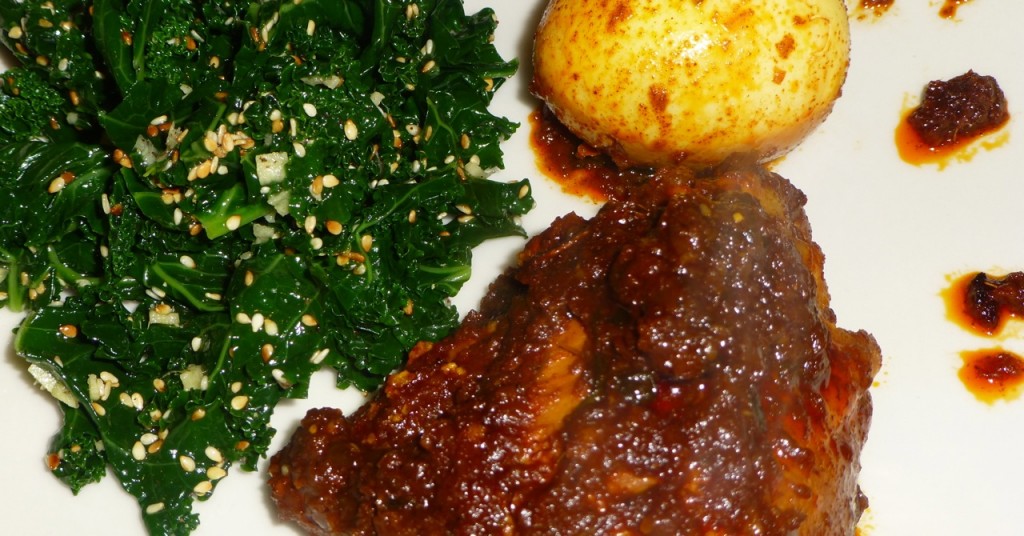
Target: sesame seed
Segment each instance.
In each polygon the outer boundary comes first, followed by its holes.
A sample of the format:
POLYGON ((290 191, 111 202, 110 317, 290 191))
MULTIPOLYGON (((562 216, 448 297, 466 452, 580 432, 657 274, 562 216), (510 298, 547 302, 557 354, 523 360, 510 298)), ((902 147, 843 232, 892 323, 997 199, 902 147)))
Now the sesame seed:
POLYGON ((227 476, 227 471, 221 467, 217 466, 213 466, 208 468, 206 472, 207 476, 210 480, 218 480, 223 478, 227 476))
POLYGON ((196 463, 194 459, 186 455, 180 455, 179 458, 179 463, 183 470, 187 472, 193 472, 196 468, 196 463))
POLYGON ((306 32, 308 36, 312 36, 315 32, 316 24, 314 20, 310 19, 307 23, 306 32))
POLYGON ((136 441, 133 445, 131 452, 133 458, 138 461, 143 461, 146 457, 146 449, 141 441, 136 441))
POLYGON ((420 12, 419 8, 417 4, 411 4, 406 7, 406 17, 410 20, 418 16, 420 12))
POLYGON ((213 489, 213 485, 211 481, 206 480, 197 484, 193 489, 194 493, 198 495, 205 495, 210 493, 213 489))
POLYGON ((318 200, 321 200, 322 196, 323 186, 323 176, 316 176, 313 180, 310 185, 310 192, 313 197, 318 200))
POLYGON ((133 407, 133 403, 130 395, 124 391, 119 394, 119 400, 121 404, 127 407, 133 407))
POLYGON ((314 251, 322 249, 323 245, 323 240, 319 237, 313 237, 310 241, 310 246, 314 251))
POLYGON ((436 62, 433 60, 429 60, 429 61, 425 63, 421 69, 421 73, 426 73, 432 70, 436 66, 436 62))
POLYGON ((156 442, 160 438, 156 434, 152 433, 144 433, 140 438, 139 442, 143 445, 147 446, 151 445, 156 442))
POLYGON ((106 411, 104 407, 100 404, 97 402, 92 402, 91 405, 96 414, 101 417, 106 415, 106 411))
POLYGON ((263 326, 265 318, 261 313, 255 313, 251 319, 251 325, 253 333, 260 331, 263 326))
POLYGON ((220 451, 215 447, 211 445, 205 448, 204 453, 208 458, 216 463, 220 463, 223 461, 223 457, 220 451))
POLYGON ((261 356, 264 362, 269 362, 273 355, 274 351, 274 347, 269 343, 265 343, 261 348, 261 356))
POLYGON ((152 383, 154 388, 159 392, 164 392, 166 389, 166 385, 163 379, 159 378, 155 378, 152 383))
POLYGON ((340 182, 336 176, 332 174, 328 174, 323 176, 323 185, 328 188, 332 188, 338 186, 340 182))
POLYGON ((186 255, 182 255, 179 260, 182 265, 186 267, 192 269, 196 269, 197 265, 195 261, 192 257, 186 255))
POLYGON ((52 194, 54 194, 60 191, 65 187, 66 183, 65 179, 61 177, 57 177, 51 181, 48 187, 47 191, 52 194))
POLYGON ((305 114, 310 117, 315 117, 317 114, 317 110, 315 106, 311 103, 304 103, 302 107, 305 114))
POLYGON ((408 222, 411 223, 415 223, 417 218, 417 212, 415 209, 411 209, 408 215, 408 222))
POLYGON ((68 338, 73 338, 77 336, 78 330, 76 326, 71 324, 64 324, 59 327, 58 330, 62 335, 68 338))
POLYGON ((282 388, 286 389, 291 388, 293 384, 285 377, 283 370, 275 368, 271 372, 271 374, 274 379, 282 388))
POLYGON ((190 420, 195 421, 202 420, 206 415, 205 409, 200 407, 195 409, 190 416, 190 420))
POLYGON ((12 39, 19 39, 23 36, 23 32, 20 26, 13 26, 8 32, 8 37, 12 39))
POLYGON ((348 140, 355 140, 358 136, 358 128, 354 121, 347 119, 344 125, 344 131, 345 135, 348 140))
POLYGON ((455 156, 453 155, 449 155, 443 160, 444 164, 450 164, 454 162, 455 160, 455 156))
POLYGON ((343 227, 341 223, 335 220, 329 220, 324 224, 328 232, 333 235, 338 235, 342 233, 343 227))
POLYGON ((205 160, 196 167, 196 178, 203 179, 209 176, 212 170, 212 160, 205 160))
POLYGON ((329 353, 329 349, 326 348, 319 350, 312 355, 310 359, 310 363, 314 364, 318 364, 322 363, 329 353))
POLYGON ((241 324, 250 324, 252 320, 250 316, 243 312, 238 312, 235 317, 235 321, 241 324))
POLYGON ((231 407, 236 410, 241 411, 247 406, 249 401, 249 397, 244 395, 240 395, 232 398, 230 402, 231 407))
POLYGON ((119 379, 111 373, 107 371, 102 371, 99 376, 101 380, 110 385, 115 387, 120 385, 119 379))
POLYGON ((318 325, 318 321, 313 315, 309 314, 304 314, 301 318, 302 324, 308 327, 314 327, 318 325))
POLYGON ((133 392, 131 396, 132 405, 134 406, 136 410, 141 411, 144 406, 144 400, 141 394, 137 392, 133 392))
POLYGON ((232 231, 236 230, 240 227, 241 223, 241 216, 236 214, 231 216, 226 220, 225 225, 228 230, 232 231))
POLYGON ((173 220, 175 225, 179 225, 182 221, 184 215, 180 208, 175 207, 173 214, 173 220))
POLYGON ((152 515, 158 513, 164 509, 166 505, 162 502, 158 502, 149 505, 146 507, 145 512, 152 515))
POLYGON ((273 121, 278 121, 282 120, 283 116, 281 111, 279 109, 275 109, 270 112, 269 118, 273 121))
POLYGON ((304 145, 299 142, 293 142, 293 147, 294 151, 299 158, 306 156, 306 150, 304 145))
POLYGON ((304 228, 306 232, 311 234, 315 229, 317 221, 315 215, 310 215, 305 218, 304 223, 304 228))
POLYGON ((364 252, 365 251, 371 251, 373 244, 373 237, 368 234, 361 236, 360 244, 364 252))
POLYGON ((160 115, 151 120, 150 124, 155 126, 159 126, 162 125, 167 122, 169 118, 168 117, 167 115, 160 115))
POLYGON ((458 210, 464 214, 472 214, 473 210, 471 209, 473 208, 468 205, 464 204, 457 204, 456 207, 458 210))
POLYGON ((529 194, 530 188, 529 184, 524 184, 520 189, 518 193, 518 197, 521 199, 525 197, 529 194))
POLYGON ((267 317, 264 323, 264 330, 268 335, 275 336, 279 334, 278 326, 275 321, 267 317))
POLYGON ((234 393, 238 393, 241 390, 243 385, 241 381, 235 381, 237 382, 233 382, 230 386, 230 390, 234 393))
POLYGON ((196 336, 191 339, 191 347, 193 351, 198 352, 202 347, 203 341, 201 337, 196 336))

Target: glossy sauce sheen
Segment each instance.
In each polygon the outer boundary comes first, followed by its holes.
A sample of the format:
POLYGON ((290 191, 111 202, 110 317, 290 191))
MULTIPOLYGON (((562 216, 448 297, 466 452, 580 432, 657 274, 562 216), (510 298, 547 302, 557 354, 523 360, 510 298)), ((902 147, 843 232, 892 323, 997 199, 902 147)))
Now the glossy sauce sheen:
MULTIPOLYGON (((973 70, 947 81, 932 81, 927 85, 921 104, 905 113, 896 128, 895 140, 899 154, 904 161, 917 165, 931 163, 946 164, 954 158, 969 160, 973 155, 974 142, 997 130, 1009 121, 1005 96, 993 77, 977 75, 973 70)), ((991 148, 1006 140, 996 140, 986 148, 991 148)))
POLYGON ((566 215, 528 243, 517 266, 496 281, 479 307, 451 337, 419 348, 371 401, 348 418, 336 410, 316 410, 307 415, 290 444, 270 461, 270 484, 281 513, 316 534, 759 534, 769 536, 849 536, 866 504, 857 485, 859 458, 871 415, 870 384, 881 362, 878 348, 870 334, 837 328, 822 275, 823 254, 811 240, 801 193, 783 179, 760 168, 738 167, 708 177, 659 175, 625 199, 611 199, 592 220, 566 215))
MULTIPOLYGON (((1002 331, 1009 319, 1024 314, 1024 273, 1016 272, 1000 277, 995 277, 979 272, 959 276, 943 293, 950 320, 971 332, 984 336, 996 336, 1002 331)), ((998 400, 1009 400, 1019 397, 1024 379, 1024 358, 999 347, 961 352, 963 363, 958 373, 960 379, 969 392, 982 402, 992 403, 998 400)))
POLYGON ((629 188, 646 180, 651 172, 644 170, 623 170, 616 167, 610 157, 592 148, 573 134, 555 118, 548 108, 542 107, 530 114, 531 132, 531 143, 538 167, 544 174, 558 183, 565 192, 597 201, 605 201, 612 197, 622 197, 629 188))
POLYGON ((944 0, 942 7, 940 8, 939 15, 944 18, 951 19, 957 15, 957 11, 960 6, 967 3, 970 0, 944 0))
POLYGON ((978 400, 988 403, 992 403, 998 400, 1008 400, 1016 398, 1020 395, 1022 384, 1024 384, 1024 359, 1013 353, 996 348, 961 353, 963 364, 959 372, 960 379, 967 388, 978 400))

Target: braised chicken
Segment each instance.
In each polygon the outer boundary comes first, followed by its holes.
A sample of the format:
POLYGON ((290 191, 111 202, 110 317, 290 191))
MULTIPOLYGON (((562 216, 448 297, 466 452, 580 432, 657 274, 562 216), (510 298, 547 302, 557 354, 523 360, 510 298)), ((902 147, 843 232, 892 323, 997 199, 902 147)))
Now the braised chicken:
POLYGON ((867 503, 858 487, 859 457, 871 416, 870 384, 881 363, 878 347, 870 334, 837 328, 822 273, 823 254, 811 240, 802 193, 784 179, 758 167, 732 163, 706 176, 687 171, 662 172, 628 198, 610 201, 591 221, 566 215, 528 243, 516 266, 494 282, 478 311, 470 313, 456 333, 437 343, 422 343, 372 400, 350 417, 330 408, 308 413, 287 447, 270 461, 270 486, 281 515, 315 534, 539 534, 850 535, 867 503))

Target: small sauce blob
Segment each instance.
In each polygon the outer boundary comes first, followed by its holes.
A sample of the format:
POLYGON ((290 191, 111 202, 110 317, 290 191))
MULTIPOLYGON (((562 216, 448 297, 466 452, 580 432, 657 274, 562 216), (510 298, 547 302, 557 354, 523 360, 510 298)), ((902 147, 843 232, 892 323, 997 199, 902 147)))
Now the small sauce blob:
POLYGON ((651 176, 650 169, 619 169, 607 155, 592 148, 570 132, 545 106, 530 114, 531 134, 531 143, 539 170, 559 184, 565 192, 597 201, 602 201, 623 195, 631 186, 639 184, 651 176))
MULTIPOLYGON (((895 141, 902 160, 915 165, 934 163, 944 167, 954 158, 963 162, 973 158, 983 137, 998 130, 1009 121, 1006 98, 994 77, 969 72, 946 81, 938 80, 929 82, 924 91, 922 102, 916 107, 904 113, 895 131, 895 141)), ((1009 137, 1005 135, 980 145, 987 149, 991 149, 1003 144, 1009 137)))
POLYGON ((945 0, 939 12, 940 16, 947 19, 951 19, 956 16, 958 7, 968 2, 970 0, 945 0))
POLYGON ((1021 393, 1021 388, 1024 381, 1024 359, 1017 355, 1000 349, 988 349, 961 353, 963 364, 959 372, 960 379, 970 392, 980 401, 991 404, 999 400, 1011 400, 1018 397, 1021 393))
POLYGON ((947 306, 948 317, 955 323, 975 333, 990 336, 999 333, 1011 317, 1024 317, 1024 272, 1013 272, 1003 276, 992 276, 982 272, 977 272, 958 277, 943 293, 947 306))
POLYGON ((879 17, 888 11, 894 3, 894 0, 861 0, 858 9, 858 19, 864 19, 868 15, 872 15, 879 17))

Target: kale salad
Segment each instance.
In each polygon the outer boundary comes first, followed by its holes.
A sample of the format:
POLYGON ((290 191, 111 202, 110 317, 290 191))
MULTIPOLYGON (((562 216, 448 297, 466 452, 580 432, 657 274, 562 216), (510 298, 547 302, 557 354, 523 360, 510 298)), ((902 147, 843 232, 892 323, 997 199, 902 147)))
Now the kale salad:
POLYGON ((487 111, 493 94, 518 66, 501 58, 491 42, 496 23, 492 10, 467 15, 460 0, 376 0, 196 1, 172 0, 0 0, 0 40, 10 52, 0 86, 0 304, 26 316, 14 335, 15 351, 36 380, 58 400, 64 419, 45 458, 50 470, 75 492, 111 472, 137 501, 150 534, 189 534, 200 523, 192 502, 206 499, 235 467, 253 471, 271 442, 270 415, 279 400, 306 396, 311 374, 324 366, 337 370, 339 387, 375 388, 417 341, 439 339, 455 326, 459 315, 449 300, 469 277, 472 248, 490 238, 524 234, 518 219, 533 207, 529 183, 488 180, 503 164, 500 144, 518 125, 487 111))

